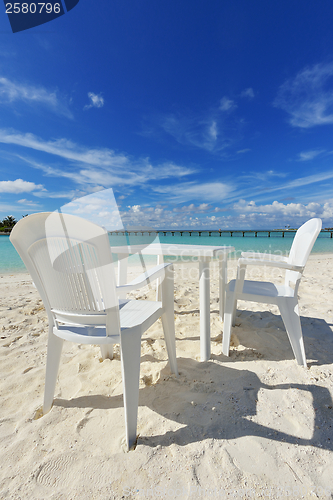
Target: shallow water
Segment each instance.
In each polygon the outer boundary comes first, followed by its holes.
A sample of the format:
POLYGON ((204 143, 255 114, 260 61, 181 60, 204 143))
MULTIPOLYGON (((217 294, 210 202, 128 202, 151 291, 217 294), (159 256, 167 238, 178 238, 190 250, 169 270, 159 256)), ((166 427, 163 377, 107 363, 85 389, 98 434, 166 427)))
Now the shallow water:
MULTIPOLYGON (((251 233, 242 237, 239 232, 232 236, 225 234, 220 235, 214 231, 210 237, 207 232, 203 232, 200 237, 197 232, 189 236, 188 232, 184 232, 182 236, 176 233, 167 232, 166 235, 160 232, 159 239, 160 243, 208 245, 221 246, 226 245, 235 247, 235 252, 230 255, 231 258, 239 258, 241 251, 255 251, 265 253, 281 253, 284 255, 288 255, 295 232, 286 233, 284 238, 280 237, 282 233, 277 233, 273 236, 269 237, 262 232, 257 238, 251 233)), ((8 236, 0 235, 0 273, 15 273, 25 271, 25 266, 10 241, 8 236)), ((110 243, 115 246, 130 244, 147 244, 158 241, 155 234, 147 234, 141 235, 119 236, 109 235, 110 243)), ((333 241, 328 233, 321 233, 318 238, 311 253, 333 253, 333 241)), ((130 257, 130 264, 136 264, 140 262, 137 256, 130 257)), ((148 263, 157 261, 154 257, 145 257, 145 262, 148 263)))
MULTIPOLYGON (((171 244, 191 244, 196 245, 233 246, 236 250, 229 256, 232 258, 238 258, 243 251, 252 251, 266 253, 277 253, 285 255, 289 253, 295 233, 285 233, 285 237, 280 236, 283 233, 275 233, 278 235, 269 237, 261 235, 257 237, 253 235, 242 237, 240 232, 232 236, 225 234, 221 236, 216 232, 209 236, 207 232, 203 232, 200 237, 197 232, 190 236, 185 231, 182 236, 176 233, 167 232, 165 236, 162 232, 157 240, 152 233, 150 236, 148 234, 135 236, 130 234, 130 237, 110 235, 110 241, 113 246, 132 244, 146 244, 156 242, 171 244)), ((321 233, 317 239, 313 248, 312 253, 333 253, 333 241, 327 233, 321 233)))
POLYGON ((15 272, 24 272, 26 269, 23 263, 15 249, 9 240, 9 236, 5 235, 0 235, 0 272, 4 272, 8 273, 15 272))

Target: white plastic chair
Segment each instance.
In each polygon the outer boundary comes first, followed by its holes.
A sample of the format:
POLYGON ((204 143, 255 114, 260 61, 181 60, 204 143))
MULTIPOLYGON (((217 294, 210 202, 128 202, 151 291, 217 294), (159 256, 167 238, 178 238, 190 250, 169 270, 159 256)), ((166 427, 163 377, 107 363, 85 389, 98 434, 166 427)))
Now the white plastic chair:
POLYGON ((81 218, 56 212, 30 215, 17 223, 11 233, 10 239, 30 273, 43 301, 48 315, 49 327, 43 414, 47 413, 52 407, 63 341, 68 340, 79 343, 100 345, 103 359, 107 357, 112 358, 112 344, 120 343, 127 446, 129 450, 135 444, 138 408, 141 335, 161 316, 171 371, 177 375, 174 321, 174 297, 172 264, 164 264, 157 266, 132 282, 121 287, 116 286, 110 246, 107 233, 103 228, 81 218), (162 278, 162 302, 117 299, 119 292, 135 290, 158 278, 162 278))
POLYGON ((298 229, 295 235, 291 249, 288 257, 266 254, 244 252, 238 262, 237 279, 229 282, 226 294, 226 308, 224 318, 224 327, 222 345, 223 354, 229 356, 231 328, 235 323, 237 300, 243 300, 278 305, 297 363, 306 367, 306 359, 299 313, 298 300, 298 289, 304 268, 313 246, 322 226, 321 219, 316 218, 308 221, 298 229), (270 282, 248 281, 244 279, 247 265, 261 265, 281 268, 286 270, 284 285, 276 285, 270 282))

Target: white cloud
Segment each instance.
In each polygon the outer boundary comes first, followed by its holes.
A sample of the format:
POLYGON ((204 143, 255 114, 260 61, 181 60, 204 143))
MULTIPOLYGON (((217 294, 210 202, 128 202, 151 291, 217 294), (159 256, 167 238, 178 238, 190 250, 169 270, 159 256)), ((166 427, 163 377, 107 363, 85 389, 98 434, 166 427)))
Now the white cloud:
POLYGON ((289 121, 292 126, 303 128, 308 128, 318 125, 333 124, 333 63, 324 64, 322 63, 304 69, 297 74, 295 78, 287 80, 280 88, 273 105, 284 110, 290 115, 289 121))
POLYGON ((8 193, 17 194, 27 192, 31 192, 37 190, 42 190, 44 189, 42 185, 36 185, 35 183, 22 180, 23 179, 17 179, 14 181, 0 181, 0 192, 3 193, 8 193))
POLYGON ((277 216, 282 215, 293 217, 297 216, 300 217, 308 217, 310 218, 322 215, 322 206, 318 203, 311 202, 306 205, 299 203, 294 203, 284 204, 277 201, 273 201, 273 203, 264 205, 258 205, 253 201, 247 202, 244 200, 240 200, 239 202, 234 204, 233 208, 238 212, 244 213, 260 213, 263 217, 267 214, 271 215, 272 214, 277 216))
POLYGON ((242 97, 247 97, 245 98, 253 99, 255 96, 254 92, 252 88, 248 88, 244 90, 243 90, 240 95, 242 97))
POLYGON ((265 204, 258 204, 254 201, 247 201, 243 199, 228 207, 216 207, 215 209, 207 204, 196 205, 192 203, 186 206, 178 207, 172 207, 172 205, 157 206, 135 205, 129 206, 121 214, 122 220, 128 224, 149 226, 158 229, 193 229, 197 230, 230 229, 271 229, 284 228, 288 225, 297 228, 312 217, 320 217, 323 221, 323 227, 332 226, 333 210, 333 199, 328 199, 324 202, 319 203, 312 201, 308 203, 280 202, 276 201, 265 204), (223 216, 218 212, 224 212, 223 216))
POLYGON ((236 108, 237 106, 234 101, 225 96, 222 99, 221 97, 219 108, 222 111, 229 111, 236 108))
POLYGON ((300 178, 295 179, 291 181, 285 185, 279 187, 278 189, 288 189, 307 185, 311 184, 328 180, 333 178, 333 171, 330 171, 326 172, 318 173, 308 176, 307 176, 300 178))
POLYGON ((222 151, 232 143, 232 139, 227 137, 229 131, 226 123, 221 118, 217 110, 213 110, 205 116, 189 117, 170 115, 163 118, 160 125, 164 131, 175 139, 179 143, 184 145, 199 148, 214 153, 222 151))
POLYGON ((278 177, 282 177, 280 178, 286 177, 287 174, 282 172, 277 172, 273 170, 267 170, 269 171, 264 171, 250 172, 242 176, 242 179, 252 179, 259 180, 265 182, 270 180, 273 178, 278 177))
POLYGON ((14 144, 54 155, 70 160, 96 166, 109 166, 116 165, 119 167, 125 167, 127 160, 126 156, 121 154, 115 155, 114 151, 105 148, 103 149, 88 149, 77 145, 72 141, 65 139, 59 139, 47 141, 44 141, 33 134, 27 133, 25 134, 17 133, 0 129, 0 142, 10 144, 14 144))
POLYGON ((330 226, 332 226, 333 212, 333 200, 329 200, 323 204, 323 211, 321 217, 324 219, 329 219, 330 226))
MULTIPOLYGON (((320 217, 325 220, 324 227, 331 224, 333 213, 333 199, 328 199, 325 204, 312 202, 306 204, 298 203, 281 203, 276 201, 270 204, 258 205, 253 201, 240 200, 233 207, 229 207, 227 214, 221 215, 217 212, 226 211, 217 207, 214 209, 206 204, 197 206, 192 203, 187 206, 173 208, 172 205, 154 206, 136 204, 128 206, 120 212, 121 219, 125 226, 145 226, 157 229, 204 229, 208 230, 220 228, 225 229, 265 229, 282 228, 288 225, 298 227, 311 217, 320 217)), ((94 210, 92 201, 90 210, 94 210)), ((110 217, 110 209, 107 216, 110 217)))
POLYGON ((297 195, 299 199, 302 195, 306 199, 309 195, 313 198, 324 199, 323 191, 327 186, 327 192, 325 196, 330 196, 333 190, 329 183, 325 182, 333 178, 333 170, 324 172, 318 172, 314 174, 289 180, 282 182, 278 181, 279 178, 287 177, 287 174, 282 172, 275 172, 274 170, 265 172, 251 172, 238 178, 239 183, 242 183, 242 189, 239 184, 236 194, 238 194, 238 198, 246 198, 255 195, 257 202, 259 198, 265 202, 271 195, 271 193, 277 192, 284 193, 283 197, 290 196, 297 195), (317 183, 317 193, 315 196, 316 185, 317 183), (308 185, 312 187, 307 188, 308 185), (300 190, 301 187, 305 189, 300 190))
POLYGON ((218 182, 201 183, 191 182, 183 183, 179 183, 172 186, 159 186, 151 188, 158 193, 167 194, 169 199, 179 202, 193 199, 194 200, 206 200, 212 202, 218 201, 222 203, 229 198, 234 189, 232 185, 223 183, 216 181, 218 182))
POLYGON ((223 156, 227 154, 223 151, 242 138, 241 131, 244 125, 245 121, 232 112, 237 108, 236 102, 225 95, 216 103, 208 109, 201 112, 184 114, 180 113, 169 114, 155 118, 142 134, 149 137, 157 133, 156 126, 175 139, 178 143, 183 145, 202 149, 214 154, 223 152, 223 156))
POLYGON ((24 199, 20 199, 22 200, 18 200, 17 204, 18 203, 25 206, 30 207, 31 207, 35 208, 40 206, 39 203, 33 202, 35 201, 24 199))
POLYGON ((19 83, 12 81, 4 77, 0 77, 0 102, 7 104, 19 101, 32 105, 39 105, 44 106, 56 114, 63 115, 69 118, 73 117, 64 99, 59 97, 56 91, 50 91, 42 87, 19 83))
POLYGON ((98 192, 89 194, 85 196, 77 198, 69 203, 61 207, 62 212, 82 217, 104 227, 110 231, 119 230, 123 230, 123 225, 117 204, 114 196, 113 189, 102 190, 98 192))
POLYGON ((186 206, 186 205, 179 207, 177 207, 173 208, 173 211, 176 212, 203 212, 207 211, 211 209, 211 207, 209 204, 205 203, 203 203, 198 206, 194 205, 196 204, 191 203, 190 205, 186 206))
POLYGON ((209 133, 213 141, 216 141, 218 133, 216 121, 213 121, 211 124, 210 128, 209 126, 209 133))
POLYGON ((72 199, 78 196, 81 196, 87 193, 83 192, 79 192, 78 194, 77 190, 70 190, 68 191, 60 191, 54 192, 46 191, 34 192, 34 196, 39 197, 37 198, 58 199, 72 199))
POLYGON ((209 209, 210 208, 209 204, 205 203, 203 203, 199 205, 198 209, 201 211, 205 211, 209 209))
POLYGON ((307 151, 299 153, 299 156, 298 161, 308 161, 313 159, 325 151, 326 150, 313 150, 311 151, 307 151))
POLYGON ((88 96, 91 102, 89 105, 84 106, 84 109, 89 109, 93 107, 100 108, 104 106, 104 98, 100 95, 102 94, 95 94, 89 91, 88 96))
POLYGON ((180 166, 177 165, 172 162, 165 162, 163 163, 158 165, 159 178, 178 177, 183 177, 192 174, 196 173, 196 169, 188 167, 184 167, 180 166))
POLYGON ((13 144, 57 156, 67 160, 71 163, 71 168, 58 169, 20 156, 25 161, 36 168, 44 171, 47 175, 70 178, 74 182, 81 184, 97 184, 104 187, 123 185, 141 185, 153 180, 175 177, 183 177, 193 173, 195 169, 179 166, 169 161, 154 167, 147 158, 136 160, 123 153, 116 153, 108 148, 92 149, 86 148, 66 139, 60 139, 45 141, 32 134, 24 134, 0 129, 0 143, 13 144))

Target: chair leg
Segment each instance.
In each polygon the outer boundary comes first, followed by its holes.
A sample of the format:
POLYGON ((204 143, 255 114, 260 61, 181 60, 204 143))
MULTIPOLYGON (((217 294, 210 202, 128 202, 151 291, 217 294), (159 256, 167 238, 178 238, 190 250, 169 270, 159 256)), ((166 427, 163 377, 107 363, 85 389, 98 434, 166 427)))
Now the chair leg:
POLYGON ((235 299, 233 299, 232 315, 231 322, 232 326, 235 326, 236 319, 237 305, 237 300, 235 299))
POLYGON ((108 358, 109 359, 113 359, 113 344, 102 344, 100 347, 101 352, 101 356, 103 360, 108 358))
POLYGON ((171 372, 178 376, 177 362, 176 357, 175 330, 174 323, 174 314, 173 309, 164 312, 161 317, 163 328, 164 333, 164 337, 167 349, 168 356, 171 372))
POLYGON ((53 332, 53 326, 49 325, 49 329, 47 351, 46 373, 44 394, 43 413, 44 414, 48 413, 52 407, 55 389, 57 378, 60 362, 61 353, 63 344, 63 340, 56 336, 53 332))
POLYGON ((232 326, 235 326, 236 315, 237 303, 237 297, 243 290, 245 277, 246 269, 246 265, 243 264, 239 264, 237 270, 237 275, 234 292, 233 294, 233 298, 234 304, 233 302, 232 317, 232 326))
POLYGON ((222 340, 222 351, 224 355, 229 356, 230 341, 231 335, 231 329, 233 317, 234 301, 234 293, 227 291, 226 296, 225 310, 224 317, 223 335, 222 340))
POLYGON ((121 359, 124 405, 127 449, 130 450, 136 442, 137 436, 137 418, 138 412, 139 390, 140 362, 141 340, 140 332, 124 332, 121 336, 120 348, 121 350, 121 359))
POLYGON ((302 332, 299 311, 298 301, 293 299, 285 299, 280 301, 279 302, 279 308, 289 339, 291 345, 296 359, 298 364, 306 367, 307 365, 302 332))
MULTIPOLYGON (((162 301, 162 293, 161 278, 158 278, 156 282, 156 301, 162 301)), ((164 262, 164 258, 163 255, 158 255, 157 258, 157 265, 159 265, 163 263, 164 262)))
POLYGON ((174 293, 173 270, 167 267, 164 279, 163 279, 161 286, 161 290, 163 299, 163 309, 164 311, 161 317, 164 334, 167 350, 171 372, 176 374, 178 376, 177 364, 176 355, 175 332, 174 315, 174 293))

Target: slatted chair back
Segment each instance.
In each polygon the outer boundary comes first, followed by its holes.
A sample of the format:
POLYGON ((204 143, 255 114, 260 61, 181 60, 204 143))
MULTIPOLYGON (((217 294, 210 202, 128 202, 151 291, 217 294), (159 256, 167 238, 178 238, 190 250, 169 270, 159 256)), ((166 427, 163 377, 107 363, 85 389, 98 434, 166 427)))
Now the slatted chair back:
MULTIPOLYGON (((299 228, 296 232, 288 258, 288 263, 292 265, 300 266, 304 268, 319 233, 320 233, 322 226, 322 221, 318 218, 313 218, 308 221, 299 228)), ((301 272, 287 270, 285 276, 285 286, 293 286, 296 294, 302 276, 301 272)))
POLYGON ((119 335, 120 331, 118 299, 116 292, 116 284, 111 252, 107 232, 101 227, 72 215, 55 212, 35 214, 27 217, 19 222, 19 226, 12 235, 12 242, 18 249, 28 269, 48 311, 48 315, 52 317, 54 322, 62 321, 85 325, 94 324, 107 324, 107 335, 119 335), (20 247, 20 242, 24 242, 24 248, 20 247))

